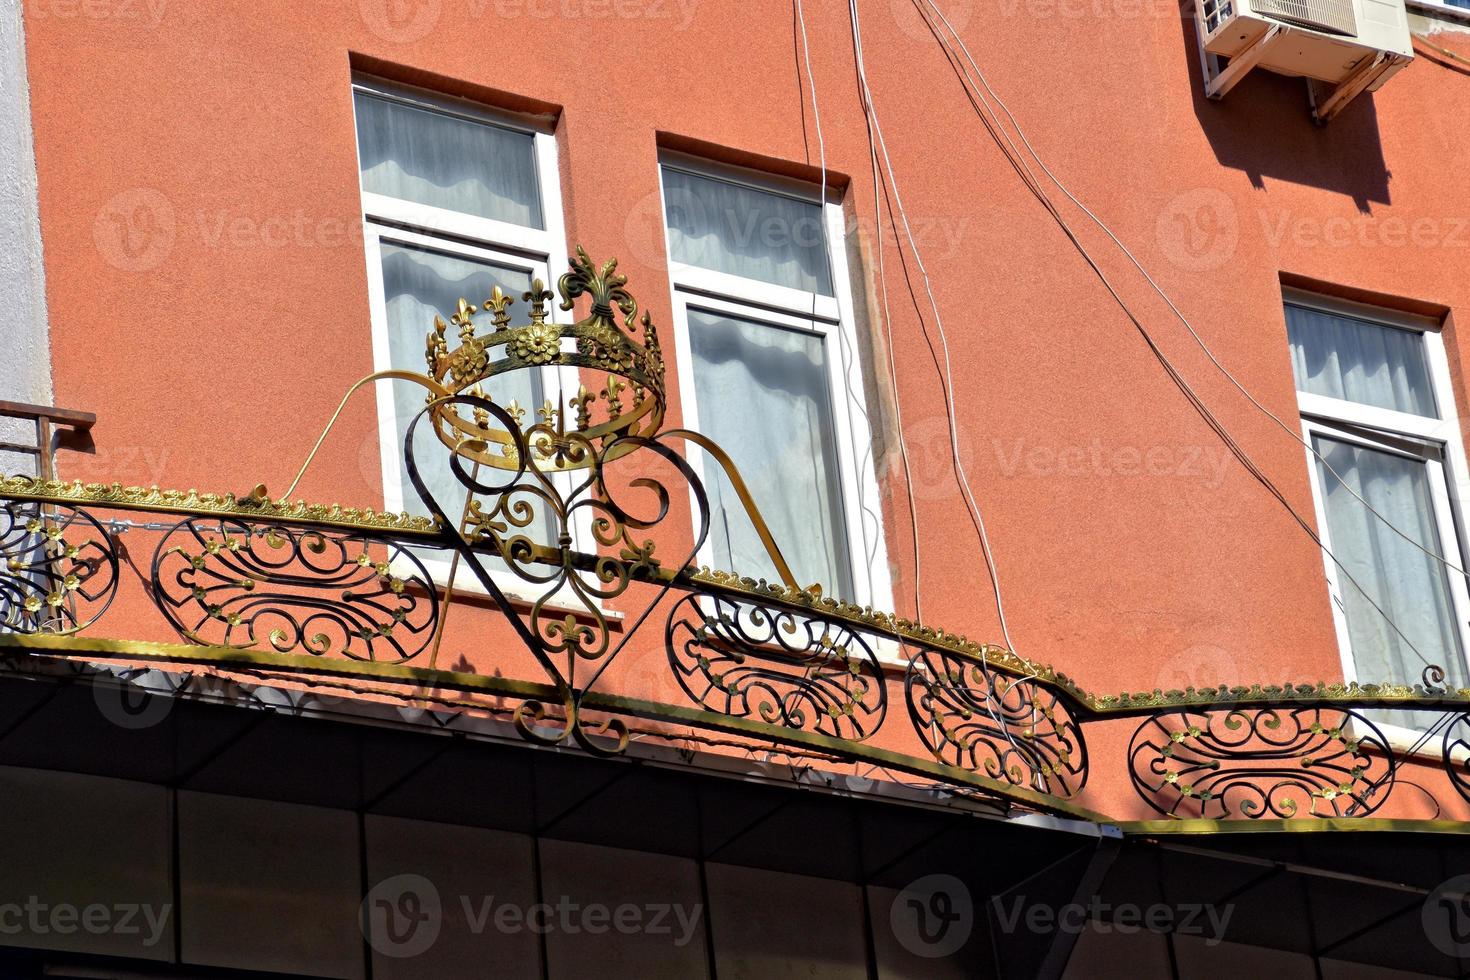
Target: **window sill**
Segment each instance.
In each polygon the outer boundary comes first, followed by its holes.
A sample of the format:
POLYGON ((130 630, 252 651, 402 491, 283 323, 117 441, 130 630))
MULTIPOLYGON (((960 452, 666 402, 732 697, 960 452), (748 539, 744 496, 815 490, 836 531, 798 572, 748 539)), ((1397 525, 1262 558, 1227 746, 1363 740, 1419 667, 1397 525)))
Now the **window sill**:
MULTIPOLYGON (((1413 761, 1438 766, 1442 759, 1442 732, 1437 734, 1415 750, 1411 751, 1424 734, 1424 729, 1406 727, 1377 721, 1369 717, 1369 721, 1381 732, 1397 762, 1413 761)), ((1373 734, 1366 727, 1353 720, 1346 727, 1353 738, 1361 738, 1373 734)), ((1427 728, 1439 719, 1437 715, 1425 714, 1427 728)), ((1393 710, 1389 709, 1356 709, 1368 712, 1379 710, 1393 710)))

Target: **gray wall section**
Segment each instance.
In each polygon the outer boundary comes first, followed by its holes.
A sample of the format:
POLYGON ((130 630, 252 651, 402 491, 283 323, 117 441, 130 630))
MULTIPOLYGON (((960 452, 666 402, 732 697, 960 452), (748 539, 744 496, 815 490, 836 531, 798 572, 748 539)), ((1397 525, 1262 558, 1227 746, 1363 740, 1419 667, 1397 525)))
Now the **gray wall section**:
MULTIPOLYGON (((51 405, 52 395, 44 273, 21 0, 0 0, 0 312, 0 399, 51 405)), ((0 441, 30 442, 35 438, 32 425, 0 417, 0 441)), ((33 457, 0 453, 0 472, 32 472, 33 457)))

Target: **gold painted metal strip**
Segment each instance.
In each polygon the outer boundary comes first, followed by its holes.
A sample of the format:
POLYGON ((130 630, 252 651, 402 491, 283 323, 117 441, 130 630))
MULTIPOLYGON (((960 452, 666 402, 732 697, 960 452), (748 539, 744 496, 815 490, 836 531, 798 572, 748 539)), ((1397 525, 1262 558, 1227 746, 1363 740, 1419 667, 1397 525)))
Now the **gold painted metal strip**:
POLYGON ((1151 836, 1170 835, 1208 835, 1266 833, 1373 832, 1407 832, 1441 834, 1470 834, 1470 821, 1362 817, 1358 818, 1317 818, 1304 817, 1288 819, 1253 819, 1231 820, 1195 819, 1130 821, 1115 822, 1115 826, 1127 835, 1151 836))
MULTIPOLYGON (((0 647, 68 659, 120 659, 129 661, 274 671, 297 676, 300 683, 309 684, 312 675, 414 685, 475 694, 510 696, 553 703, 559 699, 557 691, 549 685, 486 675, 411 667, 401 664, 345 660, 226 647, 48 635, 0 634, 0 647)), ((583 696, 582 707, 594 711, 623 714, 648 720, 691 724, 700 728, 814 750, 851 761, 860 761, 973 790, 1032 809, 1095 822, 1109 822, 1105 815, 1045 794, 927 759, 807 731, 796 730, 694 708, 594 692, 583 696)))
MULTIPOLYGON (((963 636, 912 622, 894 614, 858 606, 787 585, 774 585, 728 572, 704 568, 661 570, 660 579, 741 596, 803 612, 816 613, 866 631, 955 656, 1011 675, 1030 677, 1063 693, 1083 718, 1144 716, 1162 711, 1191 709, 1223 711, 1239 708, 1329 705, 1343 707, 1391 707, 1470 712, 1470 688, 1440 693, 1409 685, 1342 683, 1260 685, 1163 691, 1126 692, 1115 696, 1094 695, 1054 668, 1022 658, 1003 647, 973 642, 963 636)), ((342 506, 209 493, 37 479, 26 476, 0 476, 0 498, 174 515, 183 518, 206 516, 254 521, 265 520, 389 536, 406 541, 444 541, 443 534, 432 519, 342 506)), ((559 564, 564 558, 558 549, 541 549, 535 559, 559 564)), ((576 553, 568 557, 581 568, 597 561, 596 555, 576 553)))
POLYGON ((0 476, 0 499, 177 515, 182 519, 192 517, 222 517, 246 520, 270 520, 349 531, 384 533, 409 539, 438 539, 435 522, 428 518, 348 507, 337 504, 314 504, 303 501, 259 501, 250 497, 238 500, 236 495, 125 486, 118 484, 84 484, 79 481, 40 480, 25 476, 0 476))

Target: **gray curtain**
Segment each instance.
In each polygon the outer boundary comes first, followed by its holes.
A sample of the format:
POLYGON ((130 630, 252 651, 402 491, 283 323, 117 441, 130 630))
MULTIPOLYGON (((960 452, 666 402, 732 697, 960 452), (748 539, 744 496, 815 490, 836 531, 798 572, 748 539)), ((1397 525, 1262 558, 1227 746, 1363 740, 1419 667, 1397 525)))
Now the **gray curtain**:
MULTIPOLYGON (((737 464, 800 585, 822 582, 827 594, 851 599, 852 589, 824 343, 814 335, 692 309, 688 313, 695 385, 698 393, 700 430, 718 441, 737 464)), ((706 482, 711 500, 711 537, 716 565, 746 575, 780 581, 734 490, 716 466, 708 465, 706 482)))
POLYGON ((667 167, 663 169, 666 223, 670 254, 677 262, 828 296, 834 295, 823 233, 821 208, 813 203, 667 167))
POLYGON ((1288 305, 1285 312, 1297 390, 1433 418, 1438 417, 1429 377, 1422 336, 1415 332, 1388 327, 1349 317, 1288 305))
POLYGON ((544 228, 534 153, 534 141, 531 135, 358 92, 355 96, 360 161, 364 190, 422 204, 539 229, 544 228))
MULTIPOLYGON (((447 319, 461 297, 478 306, 498 284, 506 293, 518 296, 529 289, 530 277, 522 271, 455 257, 422 248, 383 241, 381 251, 391 362, 394 368, 424 371, 425 341, 437 313, 447 319)), ((457 518, 466 490, 448 466, 448 449, 441 444, 427 418, 415 429, 415 455, 420 474, 451 517, 457 518)), ((392 383, 396 420, 396 436, 406 510, 418 514, 428 513, 410 483, 400 450, 410 422, 425 405, 425 393, 419 387, 401 382, 392 383)), ((513 398, 528 410, 527 425, 544 397, 539 371, 521 371, 494 379, 482 386, 491 399, 504 407, 513 398)), ((483 312, 476 317, 477 332, 484 335, 493 329, 483 312)), ((457 329, 451 325, 445 335, 451 351, 459 345, 457 329)), ((495 348, 491 357, 501 356, 501 349, 495 348)), ((532 527, 542 527, 540 517, 532 527)))
MULTIPOLYGON (((1353 658, 1360 681, 1418 683, 1427 665, 1441 665, 1452 688, 1466 686, 1466 669, 1447 578, 1450 573, 1441 563, 1406 541, 1348 492, 1348 486, 1384 518, 1432 554, 1443 556, 1431 498, 1426 462, 1317 435, 1312 441, 1322 460, 1318 462, 1332 551, 1358 585, 1339 575, 1353 658), (1403 636, 1368 602, 1371 596, 1403 636)), ((1388 722, 1414 728, 1419 724, 1408 711, 1374 713, 1388 722)))

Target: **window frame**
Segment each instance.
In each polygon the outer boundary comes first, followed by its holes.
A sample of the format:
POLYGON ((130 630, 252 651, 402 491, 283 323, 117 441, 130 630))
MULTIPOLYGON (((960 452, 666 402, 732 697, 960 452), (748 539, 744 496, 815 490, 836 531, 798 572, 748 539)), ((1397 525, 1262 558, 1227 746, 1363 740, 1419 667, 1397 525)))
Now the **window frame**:
POLYGON ((1413 8, 1418 8, 1421 12, 1432 15, 1449 16, 1461 20, 1470 20, 1470 8, 1452 5, 1440 0, 1408 0, 1408 7, 1413 8))
MULTIPOLYGON (((827 385, 831 405, 841 509, 853 595, 841 597, 858 605, 892 608, 892 585, 885 538, 881 498, 872 451, 873 444, 845 246, 845 221, 842 200, 811 185, 666 150, 658 156, 660 218, 668 266, 679 396, 684 423, 697 428, 699 397, 695 382, 688 313, 692 309, 733 316, 822 338, 828 370, 827 385), (664 176, 665 167, 789 197, 818 206, 828 251, 833 297, 675 262, 669 249, 664 176)), ((702 543, 696 561, 715 568, 712 534, 702 543)), ((702 481, 710 483, 703 452, 694 452, 691 460, 702 481)), ((691 512, 697 510, 697 500, 691 487, 691 512)))
MULTIPOLYGON (((495 110, 369 76, 354 74, 350 91, 355 99, 357 91, 532 135, 544 229, 536 229, 372 193, 361 187, 361 160, 358 165, 374 371, 392 368, 381 254, 382 242, 429 250, 463 261, 494 264, 522 271, 552 287, 568 267, 556 140, 550 128, 495 110)), ((389 512, 405 511, 409 493, 400 474, 403 433, 398 432, 394 398, 379 386, 401 382, 375 383, 377 429, 385 508, 389 512)), ((581 380, 576 367, 550 366, 539 369, 545 395, 575 393, 581 380)), ((541 597, 537 587, 506 568, 491 571, 496 584, 511 599, 532 602, 541 597)), ((571 529, 574 549, 595 550, 590 513, 583 507, 576 512, 571 529)), ((447 583, 452 556, 419 555, 437 584, 447 583)), ((486 591, 474 575, 459 575, 454 589, 484 595, 486 591)), ((573 322, 572 313, 551 302, 549 321, 564 324, 573 322)), ((547 605, 581 609, 567 587, 547 605)), ((551 474, 551 478, 564 494, 574 485, 569 474, 551 474)), ((354 152, 358 154, 354 103, 354 152)), ((524 406, 532 414, 539 406, 524 406)), ((433 324, 424 324, 425 337, 433 324)), ((484 298, 465 297, 477 303, 484 298)))
MULTIPOLYGON (((1422 336, 1430 385, 1439 417, 1430 418, 1297 390, 1296 395, 1318 533, 1323 545, 1323 560, 1342 667, 1346 681, 1383 682, 1386 678, 1360 678, 1353 655, 1343 599, 1348 583, 1330 555, 1332 544, 1319 464, 1312 442, 1316 435, 1422 462, 1426 466, 1434 523, 1439 533, 1441 553, 1447 561, 1466 569, 1465 501, 1470 498, 1470 476, 1441 324, 1438 320, 1291 289, 1283 291, 1283 306, 1295 306, 1363 320, 1383 327, 1411 331, 1422 336), (1424 443, 1423 451, 1411 443, 1424 443)), ((1460 640, 1462 657, 1470 665, 1470 585, 1465 576, 1446 567, 1451 609, 1460 640)), ((1375 721, 1395 749, 1408 749, 1421 737, 1423 731, 1375 721)), ((1405 678, 1403 683, 1416 684, 1417 678, 1405 678)), ((1433 745, 1423 751, 1438 751, 1433 745)))

